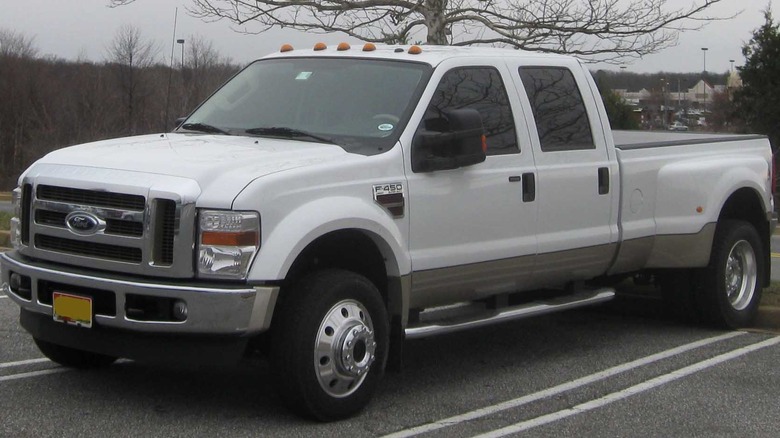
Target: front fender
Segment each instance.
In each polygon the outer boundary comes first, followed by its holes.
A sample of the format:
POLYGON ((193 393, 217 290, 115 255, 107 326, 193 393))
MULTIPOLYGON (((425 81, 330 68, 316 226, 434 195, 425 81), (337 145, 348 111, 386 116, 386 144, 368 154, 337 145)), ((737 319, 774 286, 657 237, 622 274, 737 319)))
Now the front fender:
POLYGON ((388 212, 376 204, 360 199, 342 196, 322 198, 306 203, 291 211, 285 216, 265 235, 259 252, 249 272, 249 280, 280 280, 284 279, 295 260, 306 247, 319 237, 334 231, 345 230, 361 230, 374 240, 386 261, 387 274, 391 276, 402 276, 410 273, 411 265, 402 229, 409 226, 407 218, 393 219, 388 212))

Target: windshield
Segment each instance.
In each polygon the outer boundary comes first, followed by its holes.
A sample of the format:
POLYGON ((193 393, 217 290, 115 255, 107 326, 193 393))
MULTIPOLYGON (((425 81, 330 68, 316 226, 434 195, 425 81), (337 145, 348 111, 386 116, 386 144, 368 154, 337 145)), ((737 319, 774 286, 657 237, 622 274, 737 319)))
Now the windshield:
POLYGON ((347 151, 370 155, 386 151, 394 145, 407 122, 431 69, 428 65, 416 63, 365 59, 323 58, 287 58, 256 61, 238 74, 199 107, 176 131, 261 136, 338 144, 347 151))

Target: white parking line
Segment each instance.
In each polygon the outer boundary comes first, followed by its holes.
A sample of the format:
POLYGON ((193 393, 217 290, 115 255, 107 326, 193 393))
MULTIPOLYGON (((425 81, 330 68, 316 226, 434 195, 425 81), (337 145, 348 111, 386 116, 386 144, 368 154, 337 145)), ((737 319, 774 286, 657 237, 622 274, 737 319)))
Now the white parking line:
POLYGON ((4 295, 0 295, 0 299, 8 298, 8 296, 4 295))
POLYGON ((20 361, 12 362, 0 363, 0 368, 7 368, 27 365, 40 363, 51 362, 48 358, 38 358, 36 359, 32 359, 20 361))
POLYGON ((65 372, 71 370, 70 368, 58 367, 58 368, 29 372, 25 373, 15 374, 7 376, 0 376, 0 382, 22 379, 26 378, 35 377, 52 374, 65 372))
POLYGON ((404 430, 384 436, 384 438, 406 438, 452 426, 483 417, 557 395, 616 375, 634 369, 684 353, 688 351, 745 334, 747 332, 730 332, 725 334, 697 341, 677 347, 626 363, 586 376, 525 396, 430 423, 404 430))
POLYGON ((522 422, 478 436, 476 438, 496 438, 517 433, 536 427, 564 419, 577 414, 583 413, 649 390, 674 381, 725 362, 767 347, 780 344, 780 336, 768 340, 737 349, 677 370, 667 374, 654 378, 620 391, 612 393, 600 398, 570 408, 522 422))

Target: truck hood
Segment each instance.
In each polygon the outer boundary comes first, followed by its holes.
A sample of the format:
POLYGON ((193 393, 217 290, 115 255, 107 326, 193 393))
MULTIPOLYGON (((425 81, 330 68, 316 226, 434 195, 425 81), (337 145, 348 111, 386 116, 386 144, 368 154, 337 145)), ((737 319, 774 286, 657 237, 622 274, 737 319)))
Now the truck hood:
POLYGON ((115 139, 74 146, 55 151, 42 158, 38 163, 44 164, 67 165, 166 175, 192 179, 201 187, 202 199, 220 200, 220 205, 209 205, 218 208, 229 207, 236 195, 253 180, 263 176, 291 169, 338 160, 356 159, 358 155, 350 154, 338 146, 326 144, 280 139, 215 135, 168 133, 115 139))

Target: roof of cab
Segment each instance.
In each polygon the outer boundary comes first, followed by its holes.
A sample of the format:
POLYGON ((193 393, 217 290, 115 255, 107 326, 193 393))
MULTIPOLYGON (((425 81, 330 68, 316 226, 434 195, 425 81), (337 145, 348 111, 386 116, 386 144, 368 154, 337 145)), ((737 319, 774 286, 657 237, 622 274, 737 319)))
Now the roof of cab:
POLYGON ((272 53, 262 58, 309 57, 352 57, 423 62, 435 66, 447 59, 463 57, 501 57, 516 56, 530 59, 549 58, 559 59, 564 58, 573 59, 565 55, 552 54, 502 48, 453 46, 423 45, 418 46, 410 45, 388 45, 376 44, 374 50, 364 50, 364 44, 355 44, 347 49, 343 49, 343 42, 341 51, 338 44, 328 45, 325 49, 316 50, 312 48, 297 48, 272 53), (411 47, 419 47, 422 51, 418 54, 410 53, 411 47))

